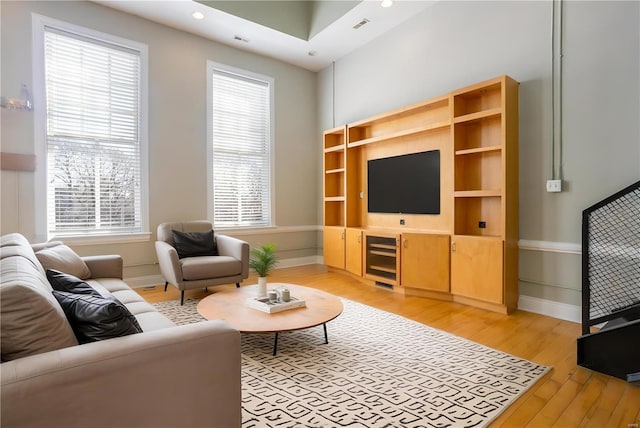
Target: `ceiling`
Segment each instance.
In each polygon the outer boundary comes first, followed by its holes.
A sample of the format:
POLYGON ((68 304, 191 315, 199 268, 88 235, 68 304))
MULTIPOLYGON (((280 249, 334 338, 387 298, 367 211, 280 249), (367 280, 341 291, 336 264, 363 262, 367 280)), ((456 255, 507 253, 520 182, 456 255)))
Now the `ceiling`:
POLYGON ((394 0, 392 7, 382 8, 380 0, 349 1, 329 0, 318 0, 250 1, 246 0, 208 1, 175 0, 171 1, 145 0, 92 0, 96 3, 213 40, 240 49, 275 58, 312 71, 318 71, 434 4, 436 0, 394 0), (200 11, 205 18, 197 20, 191 14, 200 11))

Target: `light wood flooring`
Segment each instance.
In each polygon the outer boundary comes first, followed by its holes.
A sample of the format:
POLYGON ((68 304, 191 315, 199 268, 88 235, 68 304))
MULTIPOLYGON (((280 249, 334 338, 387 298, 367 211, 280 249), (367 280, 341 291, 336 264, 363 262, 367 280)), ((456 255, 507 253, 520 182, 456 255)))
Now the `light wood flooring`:
MULTIPOLYGON (((615 378, 577 366, 576 361, 576 339, 580 334, 580 324, 522 311, 507 316, 450 302, 445 302, 416 297, 409 297, 362 282, 344 273, 331 271, 320 264, 275 270, 269 277, 269 281, 294 283, 321 289, 339 296, 403 316, 491 347, 554 368, 492 423, 490 427, 603 427, 638 428, 640 424, 640 388, 615 378)), ((152 302, 179 299, 179 292, 171 285, 165 294, 161 285, 152 288, 136 289, 147 301, 152 302)), ((231 288, 236 285, 210 287, 208 291, 187 291, 184 297, 202 297, 217 290, 231 288)), ((257 279, 252 275, 244 284, 257 284, 257 279)), ((638 347, 637 342, 629 347, 638 347)))

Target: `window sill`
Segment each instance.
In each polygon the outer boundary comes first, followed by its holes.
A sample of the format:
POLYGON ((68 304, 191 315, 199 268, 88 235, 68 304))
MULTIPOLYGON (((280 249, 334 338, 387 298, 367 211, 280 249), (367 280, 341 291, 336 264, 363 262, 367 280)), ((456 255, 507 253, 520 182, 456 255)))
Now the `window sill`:
POLYGON ((253 235, 259 235, 271 233, 286 233, 309 232, 321 231, 322 227, 315 225, 304 225, 302 226, 266 226, 251 228, 247 227, 243 228, 242 227, 228 228, 216 228, 214 225, 214 230, 222 234, 229 234, 234 236, 253 235))
POLYGON ((138 233, 119 234, 99 235, 66 235, 62 234, 52 235, 49 240, 63 241, 67 245, 81 246, 90 245, 122 244, 129 243, 148 242, 151 238, 151 232, 142 232, 138 233))

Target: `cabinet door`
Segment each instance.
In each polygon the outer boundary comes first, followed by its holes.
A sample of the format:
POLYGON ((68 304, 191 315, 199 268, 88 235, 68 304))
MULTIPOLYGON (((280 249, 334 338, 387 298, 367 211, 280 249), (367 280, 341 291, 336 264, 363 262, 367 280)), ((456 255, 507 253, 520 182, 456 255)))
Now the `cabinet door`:
POLYGON ((499 239, 467 236, 453 236, 451 246, 451 290, 453 294, 499 304, 503 304, 503 241, 499 239))
POLYGON ((341 269, 345 269, 345 228, 341 227, 325 227, 323 233, 323 247, 324 261, 325 265, 341 269))
POLYGON ((362 231, 359 229, 347 228, 346 231, 345 257, 346 263, 346 270, 359 276, 362 276, 362 231))
POLYGON ((450 239, 448 235, 437 235, 414 233, 402 233, 401 272, 401 282, 404 287, 408 287, 443 292, 449 292, 449 245, 450 239))

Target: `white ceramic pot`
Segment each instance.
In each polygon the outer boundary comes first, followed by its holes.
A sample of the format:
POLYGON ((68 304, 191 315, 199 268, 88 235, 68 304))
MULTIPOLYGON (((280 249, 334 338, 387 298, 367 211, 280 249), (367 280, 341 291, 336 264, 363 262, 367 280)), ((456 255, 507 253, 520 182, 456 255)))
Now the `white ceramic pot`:
POLYGON ((267 277, 259 277, 258 280, 258 297, 263 297, 267 296, 267 277))

